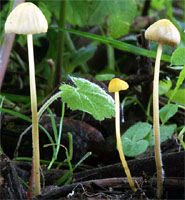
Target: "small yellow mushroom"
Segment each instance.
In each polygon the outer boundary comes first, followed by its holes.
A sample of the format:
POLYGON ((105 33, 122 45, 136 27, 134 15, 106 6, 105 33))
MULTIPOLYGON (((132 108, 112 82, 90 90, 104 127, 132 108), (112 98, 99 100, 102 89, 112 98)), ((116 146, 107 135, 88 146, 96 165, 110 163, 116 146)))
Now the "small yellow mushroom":
POLYGON ((116 78, 115 78, 111 80, 108 86, 108 91, 110 92, 114 92, 115 96, 115 124, 116 134, 117 146, 120 158, 126 175, 128 179, 129 184, 132 190, 135 191, 136 191, 135 185, 134 183, 129 169, 123 152, 121 139, 120 128, 120 104, 119 95, 119 91, 123 90, 127 90, 129 87, 129 85, 124 81, 120 79, 116 78))

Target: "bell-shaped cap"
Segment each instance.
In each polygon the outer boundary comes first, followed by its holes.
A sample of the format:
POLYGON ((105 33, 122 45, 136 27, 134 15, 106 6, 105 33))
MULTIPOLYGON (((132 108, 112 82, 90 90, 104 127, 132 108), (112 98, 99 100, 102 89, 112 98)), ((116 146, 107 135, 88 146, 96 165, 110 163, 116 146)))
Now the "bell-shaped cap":
POLYGON ((109 82, 108 89, 109 92, 118 92, 122 90, 127 90, 129 87, 128 83, 118 78, 115 78, 113 79, 109 82))
POLYGON ((172 24, 172 22, 166 19, 161 19, 156 22, 148 27, 145 33, 145 37, 148 41, 149 40, 159 43, 171 46, 177 46, 179 44, 180 40, 180 36, 179 32, 176 27, 172 24))
POLYGON ((6 21, 5 26, 5 33, 28 34, 33 34, 47 32, 48 26, 47 20, 39 8, 35 5, 32 3, 28 2, 26 3, 22 3, 17 6, 9 15, 6 21))

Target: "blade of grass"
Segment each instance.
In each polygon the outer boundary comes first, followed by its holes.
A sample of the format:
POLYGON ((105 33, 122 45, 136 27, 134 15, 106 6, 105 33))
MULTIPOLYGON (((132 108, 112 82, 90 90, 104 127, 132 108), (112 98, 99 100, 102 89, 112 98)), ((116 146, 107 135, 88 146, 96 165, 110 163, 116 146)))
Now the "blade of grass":
POLYGON ((69 132, 67 133, 69 140, 69 150, 70 160, 72 160, 73 156, 73 138, 71 133, 69 132))
POLYGON ((22 119, 31 123, 32 121, 30 118, 25 115, 22 114, 8 109, 2 108, 0 108, 0 111, 5 112, 17 117, 22 119))
MULTIPOLYGON (((62 28, 52 26, 54 27, 50 27, 51 30, 66 31, 77 35, 80 36, 93 40, 106 44, 111 45, 116 48, 138 55, 146 56, 147 57, 156 58, 156 52, 145 49, 135 46, 134 45, 123 42, 109 38, 102 36, 89 33, 84 32, 71 29, 62 28)), ((170 58, 172 58, 168 55, 163 54, 161 60, 168 62, 170 62, 170 58)))
POLYGON ((58 134, 57 128, 53 115, 52 111, 48 108, 49 113, 51 118, 53 130, 54 132, 55 139, 57 146, 54 152, 54 154, 52 160, 49 165, 48 168, 49 170, 52 166, 52 165, 57 158, 60 147, 61 135, 62 133, 63 121, 65 110, 65 103, 62 103, 62 115, 60 121, 59 132, 58 134))
MULTIPOLYGON (((64 182, 67 178, 68 177, 69 177, 71 172, 69 171, 65 173, 64 176, 61 177, 56 183, 57 186, 61 185, 63 182, 64 184, 64 182)), ((73 173, 75 169, 86 159, 93 153, 91 152, 87 152, 82 158, 73 168, 73 173)))
POLYGON ((54 133, 55 143, 57 143, 58 137, 58 133, 56 123, 52 112, 50 108, 47 108, 47 109, 49 113, 52 125, 52 128, 54 133))
MULTIPOLYGON (((23 161, 32 162, 32 158, 26 157, 17 157, 12 160, 20 161, 23 161)), ((54 164, 57 165, 61 164, 62 162, 63 166, 67 167, 68 165, 68 163, 64 162, 55 161, 54 164)), ((41 160, 39 161, 43 164, 48 164, 52 161, 45 160, 41 160)))

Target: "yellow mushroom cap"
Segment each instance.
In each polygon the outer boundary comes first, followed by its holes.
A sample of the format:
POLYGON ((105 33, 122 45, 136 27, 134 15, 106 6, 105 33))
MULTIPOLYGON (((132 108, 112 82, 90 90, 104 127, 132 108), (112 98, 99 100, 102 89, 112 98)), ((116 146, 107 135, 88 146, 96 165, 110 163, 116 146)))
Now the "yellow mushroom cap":
POLYGON ((48 26, 47 20, 39 8, 35 5, 32 3, 28 2, 26 3, 22 3, 17 6, 9 15, 6 21, 5 26, 5 33, 28 34, 33 34, 47 32, 48 26))
POLYGON ((128 83, 118 78, 115 78, 113 79, 109 82, 108 89, 109 92, 118 92, 122 90, 127 90, 129 87, 128 83))
POLYGON ((159 43, 171 46, 177 46, 179 44, 180 40, 180 36, 179 32, 176 27, 172 24, 172 22, 166 19, 161 19, 156 22, 148 27, 145 33, 145 37, 148 41, 149 40, 159 43))

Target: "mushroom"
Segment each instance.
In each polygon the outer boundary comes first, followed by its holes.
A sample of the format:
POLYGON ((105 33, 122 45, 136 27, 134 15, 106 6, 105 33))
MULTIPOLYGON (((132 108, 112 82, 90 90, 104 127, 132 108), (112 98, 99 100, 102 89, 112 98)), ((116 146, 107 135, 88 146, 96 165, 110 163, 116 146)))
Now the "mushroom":
POLYGON ((122 164, 130 186, 133 191, 136 191, 135 185, 134 183, 129 169, 123 152, 121 139, 120 128, 120 108, 119 95, 119 91, 123 90, 127 90, 129 86, 126 82, 118 78, 115 78, 111 80, 108 86, 108 91, 110 92, 114 92, 115 96, 115 125, 116 133, 117 147, 122 164))
POLYGON ((159 114, 159 97, 158 92, 159 78, 160 66, 160 62, 162 51, 162 46, 165 45, 173 46, 174 47, 178 45, 180 41, 180 35, 177 29, 169 20, 165 19, 162 19, 149 26, 145 33, 145 39, 150 40, 158 43, 157 54, 156 58, 154 75, 153 90, 153 125, 154 129, 155 153, 155 157, 157 172, 157 196, 159 199, 162 195, 163 189, 163 176, 162 161, 160 147, 160 135, 159 114))
POLYGON ((34 194, 36 195, 40 194, 40 164, 39 141, 38 123, 37 108, 37 98, 36 94, 35 71, 34 60, 33 45, 33 41, 32 34, 42 33, 47 32, 48 26, 45 16, 43 15, 41 11, 37 6, 32 3, 21 3, 10 13, 6 21, 5 26, 5 33, 27 34, 28 51, 29 65, 30 88, 31 101, 32 119, 32 130, 33 152, 33 163, 34 175, 35 185, 34 194))

